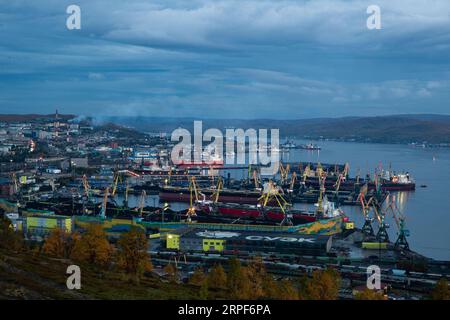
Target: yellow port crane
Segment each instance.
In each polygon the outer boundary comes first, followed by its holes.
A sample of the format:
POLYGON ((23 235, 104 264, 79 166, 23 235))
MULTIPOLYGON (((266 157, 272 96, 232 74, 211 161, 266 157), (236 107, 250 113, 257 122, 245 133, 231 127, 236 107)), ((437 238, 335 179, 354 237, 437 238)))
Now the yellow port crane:
POLYGON ((284 217, 283 221, 280 223, 283 225, 292 225, 290 218, 286 213, 285 208, 290 205, 284 198, 280 192, 281 188, 277 186, 270 180, 264 185, 263 194, 258 200, 259 204, 262 206, 263 214, 266 206, 271 202, 275 201, 278 205, 283 213, 284 217))
POLYGON ((112 197, 116 197, 115 196, 117 190, 117 187, 119 182, 119 178, 121 180, 120 174, 119 174, 117 170, 114 174, 113 181, 113 183, 111 195, 112 197))
POLYGON ((297 177, 297 175, 295 171, 291 174, 290 186, 289 184, 289 190, 287 191, 292 192, 293 192, 295 184, 297 177))
POLYGON ((192 217, 195 216, 196 216, 196 210, 193 201, 194 195, 195 197, 195 202, 198 202, 198 191, 195 177, 193 175, 190 179, 189 189, 190 193, 190 205, 187 211, 187 222, 192 222, 192 217))
POLYGON ((280 173, 280 181, 282 185, 287 181, 289 174, 290 169, 290 165, 289 163, 285 166, 284 167, 282 162, 280 162, 280 169, 279 167, 280 173))
POLYGON ((223 180, 221 176, 219 176, 218 179, 217 185, 215 190, 212 195, 213 199, 214 199, 214 203, 217 203, 219 199, 220 193, 220 192, 223 188, 223 180))

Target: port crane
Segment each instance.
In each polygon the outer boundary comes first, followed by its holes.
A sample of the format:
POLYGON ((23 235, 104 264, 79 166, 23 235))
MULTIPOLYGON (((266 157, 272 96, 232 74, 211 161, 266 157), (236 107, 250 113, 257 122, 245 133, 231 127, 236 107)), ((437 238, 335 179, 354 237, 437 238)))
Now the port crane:
POLYGON ((386 222, 385 218, 386 216, 386 212, 380 208, 380 210, 378 210, 378 206, 375 204, 373 204, 373 209, 379 224, 379 228, 376 235, 376 239, 380 242, 389 242, 389 236, 387 230, 388 227, 389 229, 389 225, 386 222))
POLYGON ((124 198, 123 203, 123 207, 128 207, 128 200, 129 188, 129 184, 127 179, 126 181, 125 195, 124 198))
POLYGON ((259 204, 262 208, 263 216, 265 213, 265 209, 268 203, 272 202, 276 202, 280 208, 282 212, 284 217, 280 225, 292 225, 291 216, 286 213, 285 208, 290 205, 284 198, 280 192, 281 188, 277 186, 270 180, 264 185, 263 194, 258 200, 259 204))
POLYGON ((373 200, 372 196, 368 201, 365 196, 367 189, 367 183, 361 190, 361 191, 358 197, 358 201, 360 201, 364 218, 364 224, 361 230, 365 236, 369 236, 370 237, 374 236, 374 231, 372 225, 373 218, 370 217, 370 206, 373 200))
POLYGON ((117 187, 120 179, 120 183, 121 181, 122 183, 121 179, 122 180, 118 172, 116 171, 114 174, 112 190, 111 195, 113 197, 115 197, 117 189, 117 187))
POLYGON ((323 198, 326 190, 325 189, 325 182, 326 176, 322 177, 320 174, 318 178, 319 180, 319 195, 317 205, 317 210, 316 210, 319 217, 323 217, 324 211, 323 202, 323 198))
POLYGON ((289 162, 285 167, 280 161, 280 166, 279 170, 280 170, 281 185, 282 185, 287 181, 289 174, 290 170, 290 166, 289 162))
POLYGON ((193 203, 193 198, 195 195, 195 202, 198 202, 199 198, 198 197, 198 190, 195 178, 193 175, 190 179, 189 187, 190 195, 190 205, 188 209, 186 214, 187 216, 187 222, 192 222, 192 217, 195 216, 196 216, 196 211, 195 207, 193 203))
POLYGON ((109 187, 105 188, 104 197, 102 205, 100 217, 103 219, 107 218, 106 217, 107 206, 109 193, 109 187))
POLYGON ((260 178, 259 180, 257 169, 253 170, 253 178, 255 187, 255 191, 256 190, 260 191, 262 189, 259 186, 259 182, 260 178))
POLYGON ((339 192, 341 184, 341 183, 345 178, 345 177, 344 173, 340 173, 342 174, 339 174, 338 178, 334 186, 335 186, 334 198, 334 202, 338 205, 339 205, 339 192))
POLYGON ((389 210, 392 214, 398 228, 398 237, 395 243, 395 247, 400 249, 409 250, 409 244, 406 238, 410 235, 410 234, 409 230, 405 228, 405 222, 406 218, 400 211, 396 205, 394 201, 393 201, 387 206, 387 210, 389 210))
POLYGON ((143 210, 145 206, 146 195, 146 191, 144 190, 142 190, 142 191, 138 207, 139 213, 139 217, 141 217, 142 219, 143 214, 143 210))
POLYGON ((220 194, 220 192, 223 188, 223 180, 219 175, 217 185, 215 190, 212 195, 213 199, 214 199, 213 202, 216 203, 218 202, 220 194))
POLYGON ((289 186, 288 192, 292 193, 294 190, 295 183, 297 179, 297 175, 295 171, 291 174, 291 178, 289 186))

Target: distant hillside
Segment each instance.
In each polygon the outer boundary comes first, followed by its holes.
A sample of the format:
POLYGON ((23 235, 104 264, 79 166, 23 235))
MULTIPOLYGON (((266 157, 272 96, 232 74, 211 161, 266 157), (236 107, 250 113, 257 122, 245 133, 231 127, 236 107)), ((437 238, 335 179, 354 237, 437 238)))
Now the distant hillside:
MULTIPOLYGON (((54 118, 56 114, 4 114, 0 114, 0 122, 15 122, 30 121, 39 119, 54 118)), ((76 117, 75 115, 65 114, 57 114, 60 119, 68 120, 72 119, 76 117)))
MULTIPOLYGON (((279 128, 281 137, 291 136, 300 138, 319 139, 317 138, 384 143, 406 143, 415 142, 442 143, 450 143, 450 116, 444 115, 425 115, 397 115, 370 117, 319 118, 313 119, 285 120, 274 120, 264 119, 250 120, 228 119, 211 119, 203 120, 204 129, 212 127, 222 129, 227 127, 242 128, 279 128)), ((181 126, 192 131, 193 121, 200 119, 176 118, 157 118, 143 117, 139 118, 115 117, 107 120, 134 127, 147 132, 169 132, 181 126)))

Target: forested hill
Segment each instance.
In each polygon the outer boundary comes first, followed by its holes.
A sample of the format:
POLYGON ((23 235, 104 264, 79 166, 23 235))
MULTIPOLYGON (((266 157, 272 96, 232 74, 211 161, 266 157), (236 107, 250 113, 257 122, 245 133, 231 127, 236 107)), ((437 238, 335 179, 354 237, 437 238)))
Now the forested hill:
MULTIPOLYGON (((450 116, 446 115, 398 115, 367 117, 319 118, 314 119, 280 120, 261 119, 253 120, 227 119, 203 119, 203 129, 212 128, 222 129, 227 128, 279 128, 281 137, 293 137, 313 139, 323 138, 350 141, 378 142, 389 143, 400 143, 425 142, 434 144, 443 143, 450 143, 450 116)), ((137 118, 129 117, 115 117, 108 120, 133 127, 139 130, 150 132, 170 132, 179 127, 192 130, 193 121, 201 119, 144 117, 137 118)))

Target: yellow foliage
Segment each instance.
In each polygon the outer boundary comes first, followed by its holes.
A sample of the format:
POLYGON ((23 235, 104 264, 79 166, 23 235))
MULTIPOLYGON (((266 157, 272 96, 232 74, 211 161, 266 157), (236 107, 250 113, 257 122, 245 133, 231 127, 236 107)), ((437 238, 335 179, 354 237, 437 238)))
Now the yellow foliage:
POLYGON ((86 232, 81 235, 79 239, 75 241, 73 249, 71 253, 71 258, 79 261, 97 265, 104 266, 108 265, 111 261, 112 254, 113 250, 110 244, 107 239, 106 233, 102 229, 101 225, 94 224, 90 224, 87 228, 86 232))
POLYGON ((63 230, 59 228, 55 228, 50 234, 45 241, 45 242, 42 248, 43 252, 48 255, 58 257, 65 257, 66 249, 66 244, 67 236, 64 230, 63 230))
POLYGON ((367 288, 363 290, 358 292, 354 295, 356 300, 386 300, 386 298, 382 292, 378 292, 374 290, 371 290, 367 288))
POLYGON ((337 300, 340 286, 340 277, 339 273, 335 270, 331 269, 323 270, 318 270, 314 271, 311 278, 303 278, 301 281, 299 296, 303 299, 314 300, 337 300))
POLYGON ((148 253, 148 243, 144 232, 137 228, 132 228, 130 231, 123 234, 118 241, 117 245, 118 249, 117 258, 117 263, 119 267, 128 273, 138 276, 142 275, 146 271, 151 271, 152 267, 149 254, 148 253))

